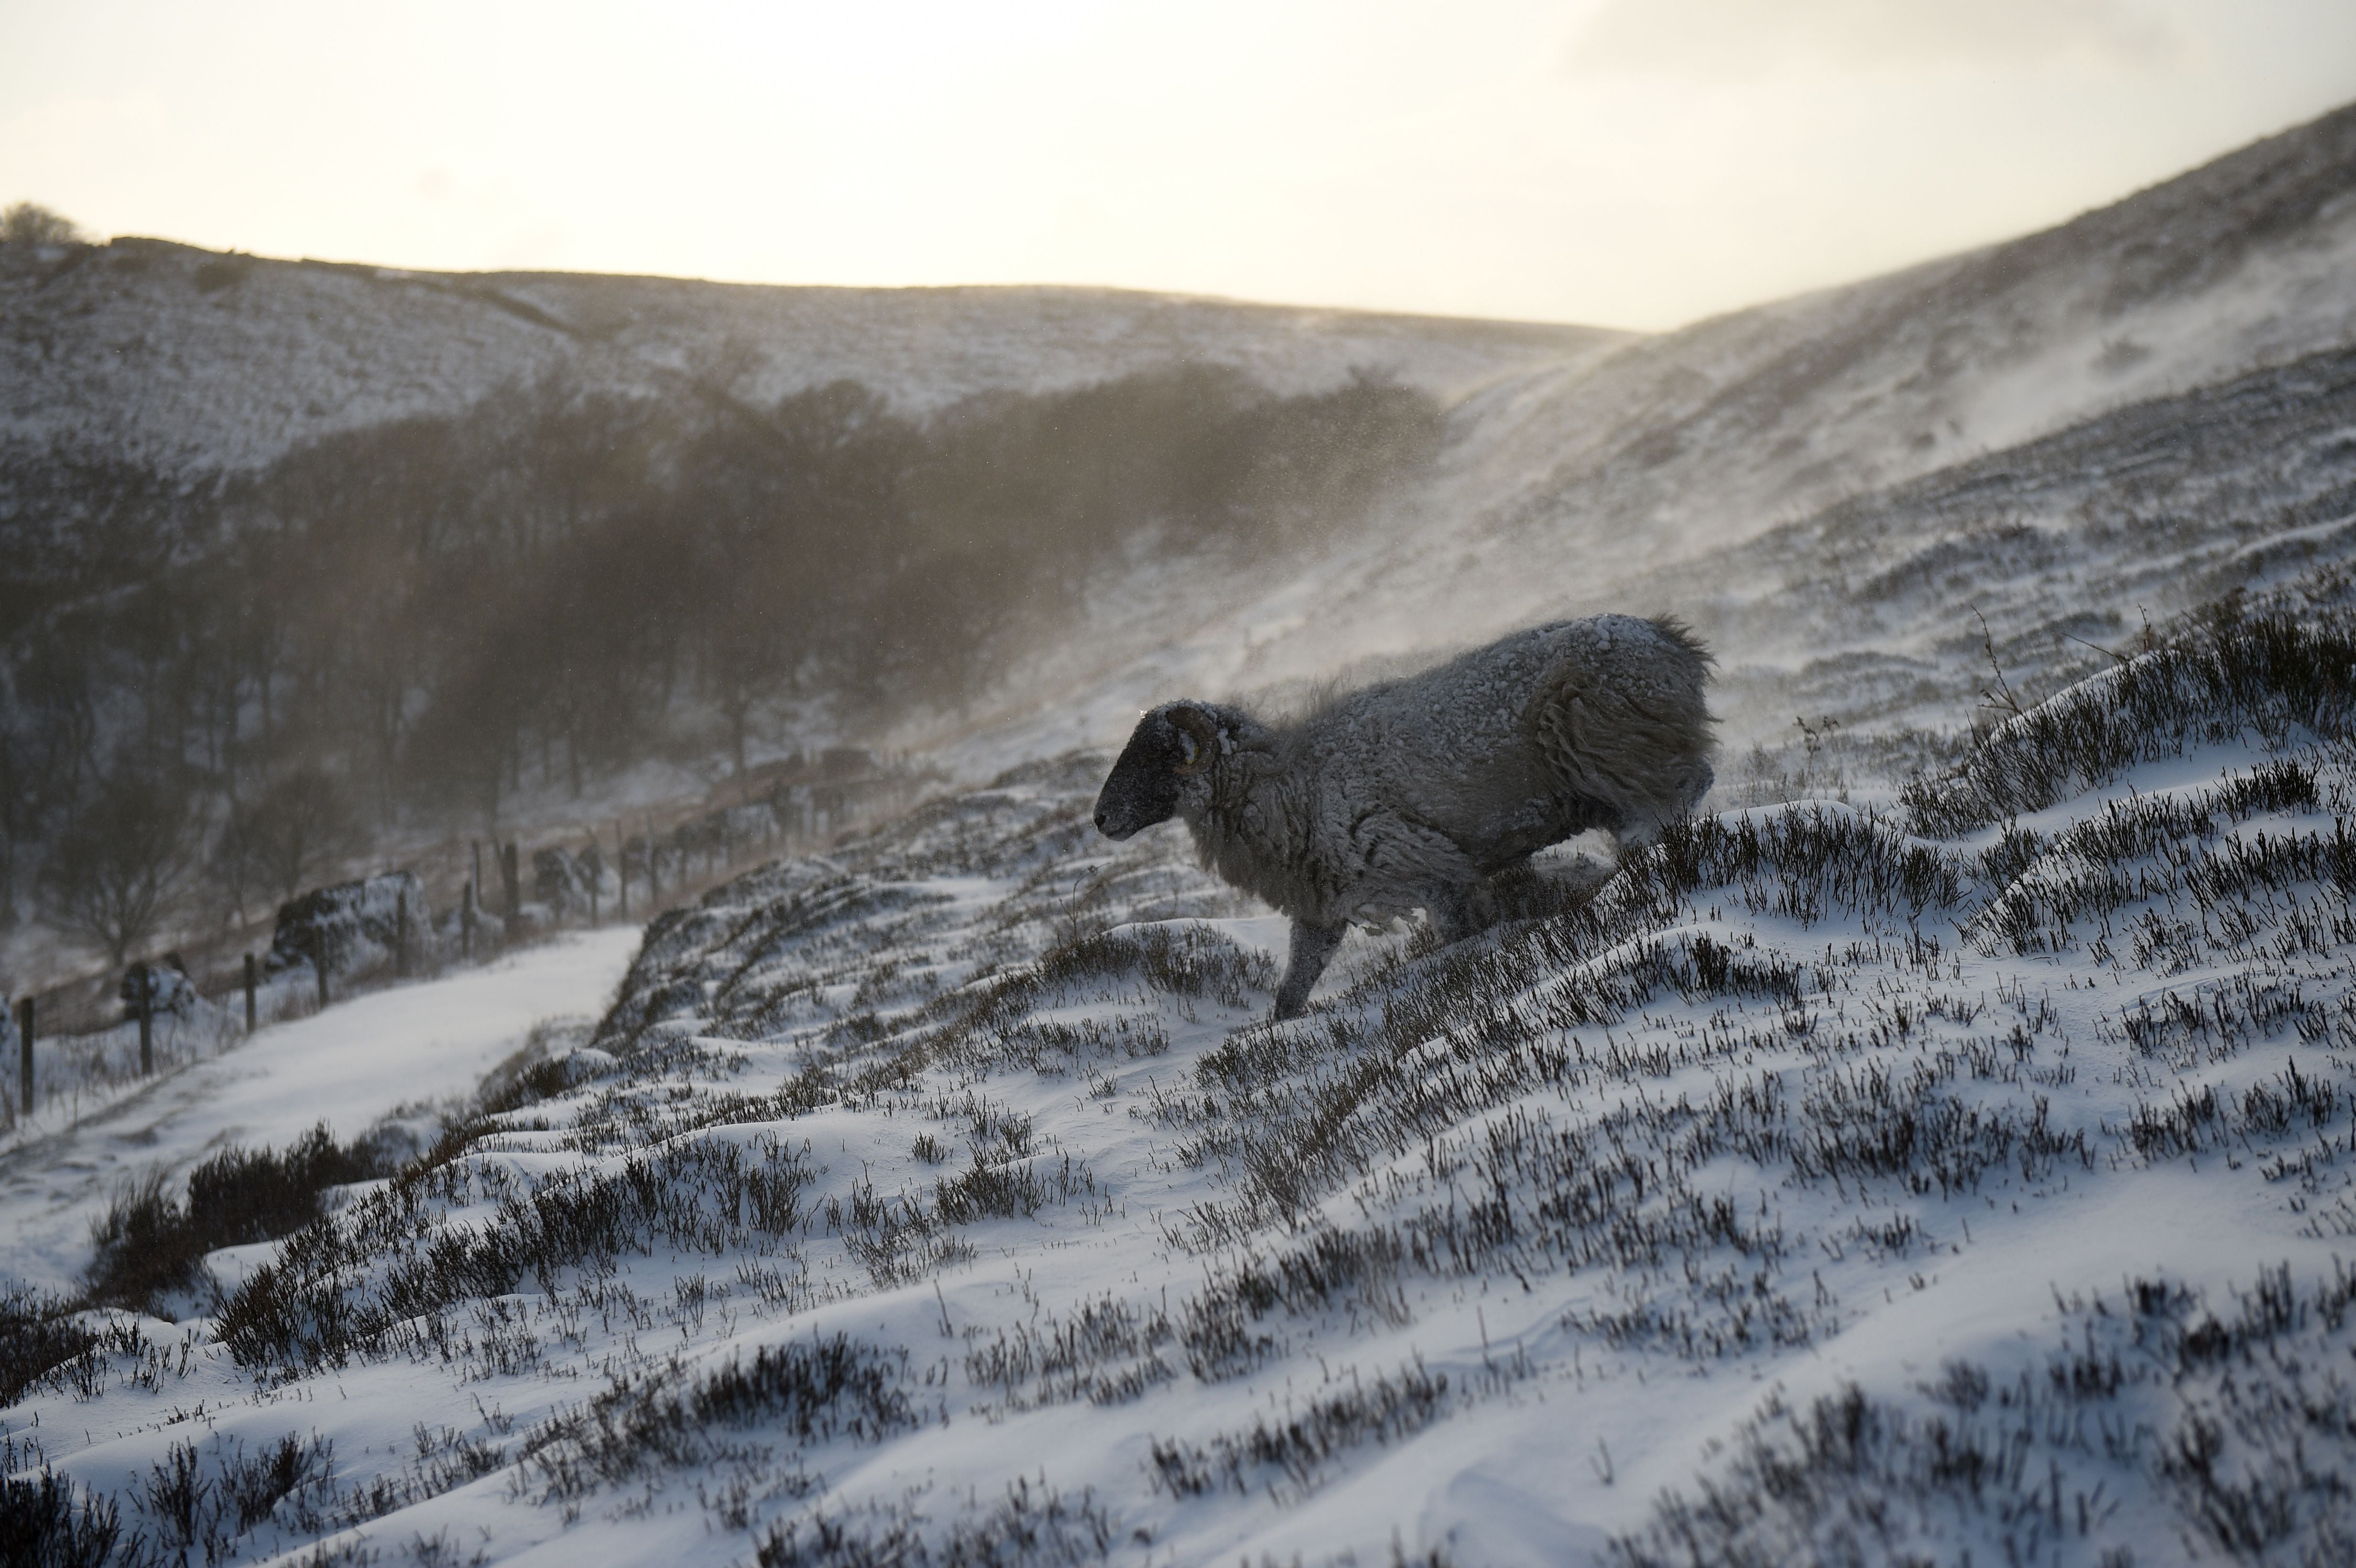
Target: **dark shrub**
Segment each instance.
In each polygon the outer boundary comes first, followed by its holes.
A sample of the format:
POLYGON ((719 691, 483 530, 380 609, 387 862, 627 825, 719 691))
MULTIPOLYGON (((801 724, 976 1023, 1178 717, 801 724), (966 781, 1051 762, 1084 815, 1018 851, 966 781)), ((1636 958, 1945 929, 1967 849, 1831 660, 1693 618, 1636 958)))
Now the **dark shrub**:
MULTIPOLYGON (((97 1342, 97 1337, 73 1319, 74 1304, 27 1285, 0 1286, 0 1408, 15 1403, 26 1387, 48 1371, 80 1354, 97 1342)), ((0 1562, 14 1563, 18 1558, 0 1550, 0 1562)))
POLYGON ((191 1171, 186 1206, 165 1194, 165 1176, 160 1170, 123 1188, 92 1230, 97 1254, 88 1274, 92 1301, 156 1312, 169 1293, 197 1286, 201 1258, 217 1248, 277 1239, 302 1228, 320 1213, 319 1196, 327 1189, 389 1175, 387 1157, 363 1141, 348 1148, 337 1144, 324 1122, 283 1152, 230 1147, 191 1171))

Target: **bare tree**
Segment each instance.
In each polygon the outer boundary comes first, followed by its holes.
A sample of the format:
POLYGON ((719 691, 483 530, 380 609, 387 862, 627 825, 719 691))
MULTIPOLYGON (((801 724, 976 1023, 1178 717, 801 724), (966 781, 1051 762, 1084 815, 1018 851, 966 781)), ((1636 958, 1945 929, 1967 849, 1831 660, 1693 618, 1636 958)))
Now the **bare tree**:
POLYGON ((287 901, 303 891, 307 881, 354 847, 359 838, 358 826, 345 790, 333 776, 315 766, 301 766, 281 776, 241 816, 239 845, 260 880, 287 901))
POLYGON ((95 785, 88 801, 57 841, 41 881, 48 908, 56 923, 106 952, 118 967, 152 935, 169 915, 194 861, 198 839, 194 794, 176 773, 151 770, 120 760, 95 785))
POLYGON ((69 219, 38 204, 25 199, 0 209, 0 242, 32 244, 69 244, 80 242, 85 238, 78 225, 69 219))

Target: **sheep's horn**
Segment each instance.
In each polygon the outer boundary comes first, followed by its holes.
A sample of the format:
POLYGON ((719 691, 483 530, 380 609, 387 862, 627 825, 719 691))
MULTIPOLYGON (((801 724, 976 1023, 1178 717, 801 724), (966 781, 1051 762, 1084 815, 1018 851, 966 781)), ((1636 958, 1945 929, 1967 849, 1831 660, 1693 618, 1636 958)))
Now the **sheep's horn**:
POLYGON ((1187 734, 1195 743, 1192 759, 1181 764, 1175 771, 1181 775, 1194 775, 1208 768, 1219 754, 1219 733, 1215 721, 1200 709, 1182 706, 1172 709, 1167 716, 1172 723, 1187 734))

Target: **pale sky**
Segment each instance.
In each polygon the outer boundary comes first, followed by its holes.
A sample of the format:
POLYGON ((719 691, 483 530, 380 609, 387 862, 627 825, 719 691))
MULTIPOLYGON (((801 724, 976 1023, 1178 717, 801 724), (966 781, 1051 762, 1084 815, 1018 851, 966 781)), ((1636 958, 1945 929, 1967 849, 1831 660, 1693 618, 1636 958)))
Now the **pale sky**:
POLYGON ((436 269, 552 268, 822 284, 1089 283, 1277 301, 1658 327, 2039 229, 2356 98, 2356 0, 1195 0, 1191 4, 674 1, 0 0, 0 201, 37 199, 98 232, 158 235, 211 247, 436 269))

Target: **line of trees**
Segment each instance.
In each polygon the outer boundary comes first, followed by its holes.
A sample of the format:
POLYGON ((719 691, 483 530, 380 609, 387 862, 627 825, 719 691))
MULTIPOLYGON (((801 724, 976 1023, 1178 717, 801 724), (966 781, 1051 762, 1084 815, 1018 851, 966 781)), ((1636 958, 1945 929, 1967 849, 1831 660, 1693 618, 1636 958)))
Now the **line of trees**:
POLYGON ((1140 550, 1273 555, 1344 528, 1436 450, 1441 416, 1423 395, 1371 375, 1320 394, 1279 398, 1231 371, 1185 367, 1047 395, 990 394, 915 421, 851 381, 755 403, 714 371, 673 397, 629 396, 557 380, 504 388, 460 416, 410 419, 331 437, 253 473, 190 483, 127 458, 0 449, 0 922, 36 908, 116 958, 139 946, 187 887, 209 888, 219 913, 241 913, 403 818, 479 828, 520 791, 571 791, 651 757, 745 759, 819 710, 841 731, 882 724, 912 707, 967 702, 1071 613, 1108 564, 1140 550), (148 884, 99 863, 125 854, 153 871, 148 884))

